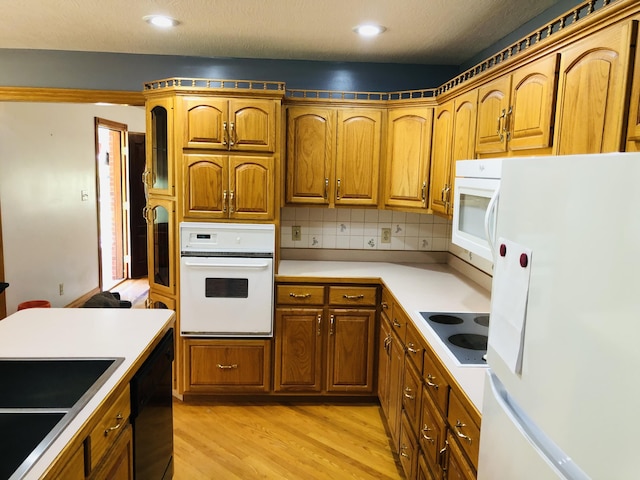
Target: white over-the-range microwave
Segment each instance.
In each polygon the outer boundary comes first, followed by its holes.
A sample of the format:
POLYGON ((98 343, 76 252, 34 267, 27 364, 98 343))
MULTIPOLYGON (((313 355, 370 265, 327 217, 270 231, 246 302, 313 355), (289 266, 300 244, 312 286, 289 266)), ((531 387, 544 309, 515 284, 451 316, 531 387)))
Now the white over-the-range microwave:
POLYGON ((496 211, 499 194, 502 160, 497 158, 488 160, 462 160, 456 162, 456 174, 454 186, 454 206, 452 232, 452 242, 476 255, 493 262, 493 246, 495 242, 496 220, 496 211))

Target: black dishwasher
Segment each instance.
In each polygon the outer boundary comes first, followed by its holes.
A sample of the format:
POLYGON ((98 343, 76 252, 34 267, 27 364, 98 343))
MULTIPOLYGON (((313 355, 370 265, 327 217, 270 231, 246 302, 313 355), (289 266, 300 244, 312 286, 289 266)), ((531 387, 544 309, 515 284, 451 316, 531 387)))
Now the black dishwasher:
POLYGON ((167 480, 173 477, 173 431, 172 408, 172 362, 174 358, 174 331, 170 329, 131 381, 131 419, 133 434, 134 478, 138 480, 167 480))

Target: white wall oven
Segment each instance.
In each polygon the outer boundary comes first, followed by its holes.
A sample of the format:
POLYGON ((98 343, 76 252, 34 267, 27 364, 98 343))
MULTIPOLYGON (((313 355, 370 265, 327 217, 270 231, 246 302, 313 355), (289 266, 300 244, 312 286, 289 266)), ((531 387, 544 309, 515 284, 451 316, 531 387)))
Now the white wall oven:
POLYGON ((455 194, 452 230, 452 242, 457 245, 487 260, 493 261, 492 247, 494 243, 492 239, 495 235, 496 222, 495 215, 499 194, 502 160, 497 159, 489 160, 465 160, 456 162, 456 173, 454 190, 455 194))
POLYGON ((270 337, 273 333, 273 307, 275 235, 275 226, 271 224, 245 224, 223 223, 183 222, 180 226, 180 331, 182 336, 213 337, 270 337))

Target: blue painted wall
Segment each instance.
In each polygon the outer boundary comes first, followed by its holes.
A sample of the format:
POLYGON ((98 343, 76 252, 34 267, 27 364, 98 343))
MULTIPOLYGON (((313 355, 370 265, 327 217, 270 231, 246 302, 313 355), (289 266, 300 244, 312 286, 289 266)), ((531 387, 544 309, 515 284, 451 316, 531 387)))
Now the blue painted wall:
POLYGON ((171 77, 182 77, 284 81, 288 89, 303 89, 386 92, 437 87, 448 80, 458 72, 458 66, 299 61, 226 58, 213 58, 149 55, 39 50, 0 49, 0 86, 15 86, 142 91, 144 82, 171 77))

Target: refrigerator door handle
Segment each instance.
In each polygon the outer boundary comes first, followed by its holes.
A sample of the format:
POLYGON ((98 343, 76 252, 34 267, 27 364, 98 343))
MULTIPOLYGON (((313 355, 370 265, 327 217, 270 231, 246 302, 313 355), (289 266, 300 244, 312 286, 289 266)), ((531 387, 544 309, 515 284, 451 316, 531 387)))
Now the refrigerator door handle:
POLYGON ((486 238, 490 248, 493 260, 495 260, 496 229, 497 213, 497 209, 500 193, 500 185, 497 186, 490 200, 485 214, 484 225, 486 238))
POLYGON ((544 433, 542 429, 535 424, 514 401, 498 378, 495 373, 489 371, 487 379, 495 399, 506 415, 536 449, 542 457, 546 458, 547 462, 555 468, 564 478, 574 480, 591 480, 591 477, 586 474, 555 442, 544 433))

